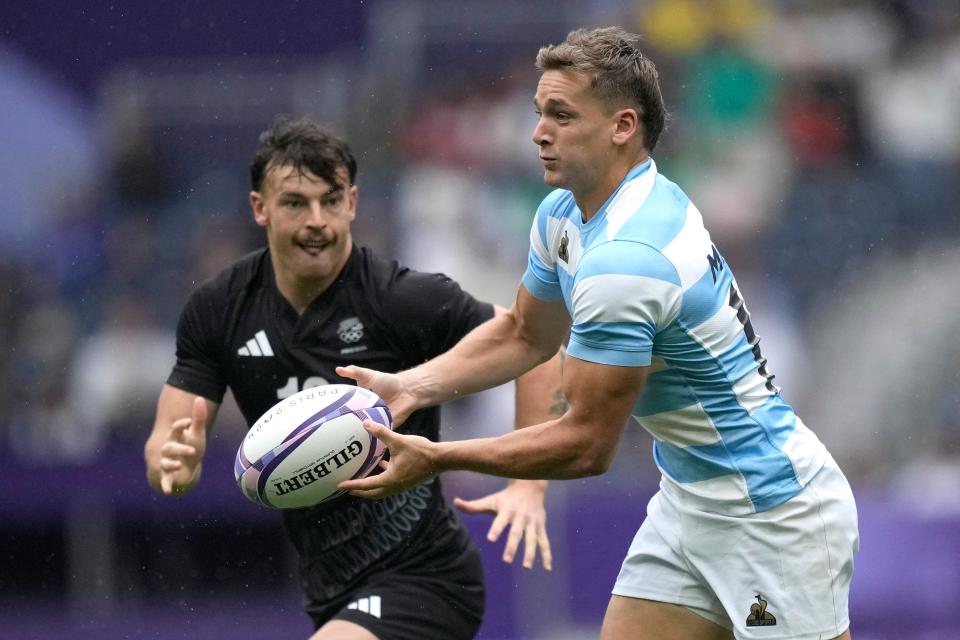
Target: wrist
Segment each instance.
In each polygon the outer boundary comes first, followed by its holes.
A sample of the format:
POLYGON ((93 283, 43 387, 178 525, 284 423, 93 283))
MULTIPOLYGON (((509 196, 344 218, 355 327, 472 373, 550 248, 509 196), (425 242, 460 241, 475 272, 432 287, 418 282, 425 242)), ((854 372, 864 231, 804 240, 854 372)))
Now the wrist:
POLYGON ((430 441, 426 449, 427 462, 432 476, 438 475, 445 471, 449 470, 449 443, 430 441))
POLYGON ((402 390, 411 400, 413 404, 412 411, 431 406, 442 404, 447 399, 442 397, 442 385, 433 380, 418 367, 398 373, 397 375, 400 380, 402 390))

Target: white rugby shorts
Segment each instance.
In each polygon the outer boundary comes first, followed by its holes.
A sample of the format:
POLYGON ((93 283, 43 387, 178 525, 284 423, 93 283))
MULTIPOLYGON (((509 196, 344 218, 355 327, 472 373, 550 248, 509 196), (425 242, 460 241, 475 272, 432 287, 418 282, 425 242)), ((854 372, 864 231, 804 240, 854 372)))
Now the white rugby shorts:
POLYGON ((707 512, 690 504, 677 490, 664 483, 648 504, 648 515, 631 544, 612 592, 616 595, 678 604, 734 632, 736 639, 775 638, 808 639, 835 638, 849 627, 848 597, 855 555, 859 547, 856 506, 850 486, 835 462, 829 456, 825 465, 799 495, 770 510, 740 517, 707 512))

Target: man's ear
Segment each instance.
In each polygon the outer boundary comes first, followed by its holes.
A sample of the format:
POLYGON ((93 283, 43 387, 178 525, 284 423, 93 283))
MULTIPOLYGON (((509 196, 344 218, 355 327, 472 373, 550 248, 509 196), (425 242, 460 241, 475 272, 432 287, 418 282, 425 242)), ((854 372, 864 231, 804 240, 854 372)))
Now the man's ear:
POLYGON ((359 193, 358 187, 355 185, 351 185, 346 193, 349 200, 350 214, 350 221, 355 220, 359 193))
POLYGON ((636 109, 631 108, 627 108, 616 111, 613 116, 614 120, 614 131, 612 139, 615 145, 624 145, 636 137, 643 145, 642 135, 642 131, 640 127, 639 117, 636 109))
POLYGON ((263 195, 259 192, 255 191, 251 191, 249 197, 254 219, 257 225, 265 227, 267 226, 269 219, 265 209, 265 201, 263 195))

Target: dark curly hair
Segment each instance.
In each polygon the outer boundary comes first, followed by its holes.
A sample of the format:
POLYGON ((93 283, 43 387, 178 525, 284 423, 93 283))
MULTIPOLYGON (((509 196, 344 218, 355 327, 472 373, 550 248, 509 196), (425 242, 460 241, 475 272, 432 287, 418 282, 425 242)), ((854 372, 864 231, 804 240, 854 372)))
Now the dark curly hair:
POLYGON ((257 149, 250 167, 251 186, 254 191, 261 191, 266 174, 272 169, 281 166, 290 165, 302 174, 308 171, 332 185, 338 184, 337 174, 342 168, 346 169, 350 186, 356 182, 357 163, 347 143, 330 130, 306 118, 295 120, 279 117, 271 127, 260 135, 257 149))

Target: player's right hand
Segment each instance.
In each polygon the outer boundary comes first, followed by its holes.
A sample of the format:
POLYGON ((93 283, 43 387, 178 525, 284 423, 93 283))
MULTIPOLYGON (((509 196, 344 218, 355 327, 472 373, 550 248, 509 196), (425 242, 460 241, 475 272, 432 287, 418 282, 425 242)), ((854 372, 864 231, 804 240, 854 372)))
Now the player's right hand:
POLYGON ((206 400, 198 395, 194 400, 190 417, 181 418, 172 423, 167 441, 161 446, 160 473, 161 491, 167 495, 177 495, 187 492, 199 481, 202 459, 205 452, 207 423, 208 418, 206 400))
POLYGON ((382 372, 353 365, 343 367, 336 367, 337 375, 354 380, 358 385, 374 392, 388 405, 391 413, 393 428, 397 427, 403 423, 413 411, 419 408, 417 401, 411 390, 407 388, 400 375, 382 372))
POLYGON ((434 452, 436 444, 423 436, 403 435, 369 419, 364 419, 363 424, 366 431, 384 443, 390 452, 390 460, 381 460, 378 466, 383 471, 365 477, 342 481, 337 485, 339 489, 347 490, 354 496, 370 499, 378 499, 408 490, 426 481, 443 470, 437 466, 434 452))

